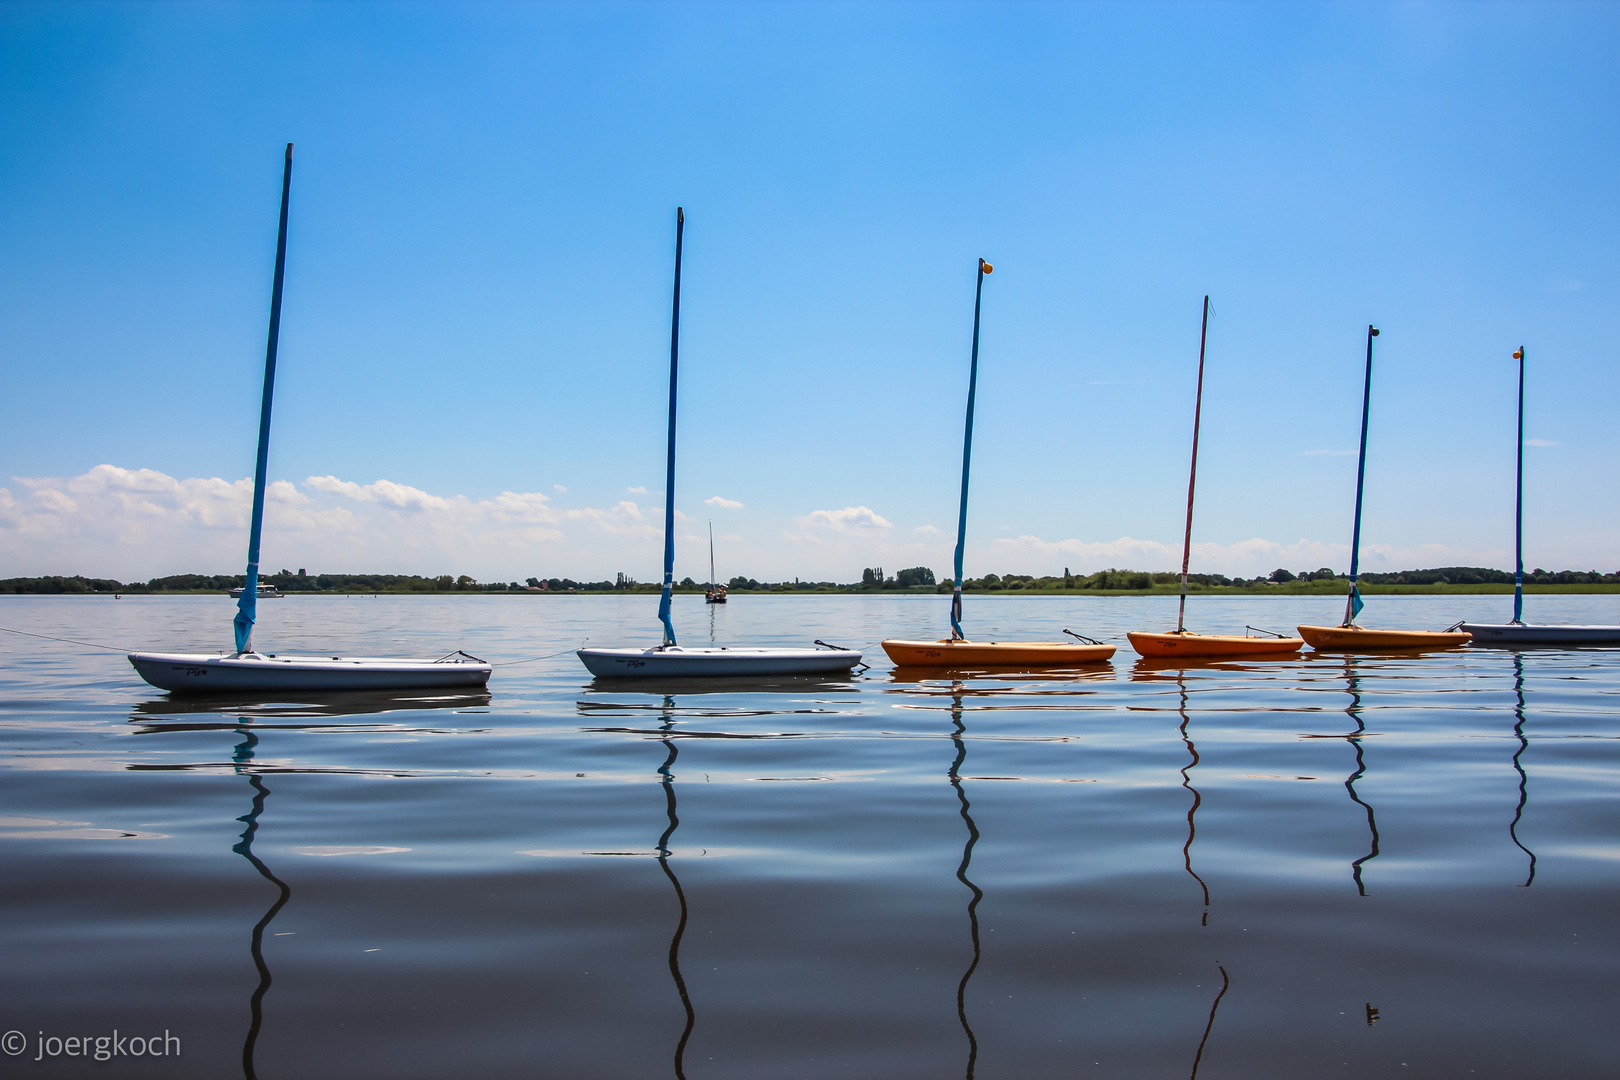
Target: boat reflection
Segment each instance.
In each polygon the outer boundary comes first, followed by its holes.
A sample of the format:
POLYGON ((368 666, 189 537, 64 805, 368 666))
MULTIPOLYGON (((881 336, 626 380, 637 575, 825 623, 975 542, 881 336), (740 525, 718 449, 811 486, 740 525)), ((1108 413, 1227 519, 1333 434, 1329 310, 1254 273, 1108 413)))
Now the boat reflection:
MULTIPOLYGON (((680 947, 688 922, 688 905, 679 879, 670 863, 672 853, 668 845, 679 824, 674 768, 680 751, 676 741, 667 737, 661 740, 667 752, 666 758, 657 771, 665 795, 667 826, 660 837, 656 848, 659 865, 673 888, 679 907, 679 918, 669 946, 668 961, 670 972, 685 1013, 685 1024, 675 1049, 673 1059, 674 1073, 678 1080, 685 1080, 684 1053, 695 1024, 695 1012, 679 964, 680 947)), ((673 698, 667 696, 664 700, 665 719, 661 729, 667 733, 673 731, 675 703, 673 698)))
POLYGON ((972 896, 967 907, 972 948, 972 958, 959 983, 956 1000, 959 1021, 968 1040, 969 1050, 965 1073, 967 1080, 972 1080, 975 1072, 977 1055, 977 1041, 966 1012, 965 999, 966 988, 981 960, 981 945, 977 908, 984 894, 968 876, 973 851, 981 835, 971 814, 971 804, 962 785, 961 768, 965 761, 967 748, 964 740, 963 705, 964 683, 957 681, 952 684, 952 739, 955 755, 947 775, 959 802, 959 811, 967 829, 967 838, 956 874, 957 879, 970 890, 972 896))
POLYGON ((597 677, 584 684, 584 690, 623 693, 630 692, 668 697, 673 695, 784 693, 859 693, 859 688, 847 679, 831 680, 822 675, 809 674, 766 677, 756 679, 740 677, 630 678, 597 677))
POLYGON ((1520 841, 1517 832, 1527 801, 1527 776, 1521 760, 1529 744, 1523 730, 1526 722, 1524 684, 1523 654, 1515 652, 1514 657, 1515 725, 1513 730, 1519 745, 1511 761, 1519 779, 1519 798, 1509 830, 1512 842, 1529 857, 1528 876, 1521 887, 1529 887, 1533 882, 1536 871, 1536 855, 1520 841))
POLYGON ((250 813, 236 819, 247 826, 231 851, 244 857, 260 875, 277 888, 278 896, 252 930, 250 942, 250 954, 260 979, 250 998, 250 1025, 242 1050, 243 1076, 249 1080, 256 1080, 254 1057, 257 1039, 262 1027, 262 1002, 272 983, 272 977, 263 955, 262 945, 265 930, 290 898, 291 888, 275 875, 251 850, 260 818, 270 791, 251 767, 258 738, 253 732, 245 729, 240 732, 245 738, 234 750, 232 760, 238 774, 246 776, 254 792, 250 813))
POLYGON ((1179 711, 1181 719, 1179 730, 1190 759, 1188 764, 1181 769, 1182 786, 1192 794, 1192 802, 1187 813, 1188 832, 1183 849, 1185 870, 1201 887, 1203 899, 1203 910, 1201 925, 1208 926, 1210 899, 1209 888, 1203 878, 1194 870, 1190 855, 1196 832, 1195 815, 1201 804, 1201 793, 1190 782, 1190 770, 1195 769, 1201 760, 1189 733, 1188 693, 1185 678, 1178 675, 1179 711))
POLYGON ((1346 710, 1347 714, 1355 724, 1355 731, 1344 737, 1355 747, 1355 769, 1346 780, 1345 787, 1352 800, 1365 809, 1370 836, 1370 847, 1368 853, 1352 862, 1352 875, 1360 896, 1366 896, 1366 888, 1363 876, 1363 865, 1379 855, 1379 836, 1373 807, 1362 799, 1354 786, 1366 771, 1363 742, 1366 731, 1362 710, 1361 683, 1353 660, 1345 659, 1345 671, 1350 703, 1346 710))
POLYGON ((285 719, 292 720, 329 720, 402 711, 461 710, 488 707, 493 697, 485 690, 468 693, 421 690, 412 692, 369 691, 268 695, 239 695, 164 697, 138 702, 131 709, 130 721, 160 728, 176 726, 191 730, 234 729, 246 721, 285 719), (219 716, 217 722, 177 721, 167 726, 161 722, 170 716, 219 716))

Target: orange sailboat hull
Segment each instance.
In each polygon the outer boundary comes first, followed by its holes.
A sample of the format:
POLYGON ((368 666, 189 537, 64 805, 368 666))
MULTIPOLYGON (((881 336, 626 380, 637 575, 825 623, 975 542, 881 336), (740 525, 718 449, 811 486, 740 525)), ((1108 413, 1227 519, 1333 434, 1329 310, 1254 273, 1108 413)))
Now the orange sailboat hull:
POLYGON ((1192 657, 1233 656, 1298 652, 1306 643, 1300 638, 1253 637, 1229 635, 1202 635, 1189 632, 1170 633, 1129 632, 1127 636, 1136 652, 1143 656, 1156 657, 1188 656, 1192 657))
POLYGON ((881 642, 882 647, 896 666, 958 668, 971 667, 1014 666, 1030 668, 1061 668, 1106 661, 1116 653, 1116 646, 1060 643, 1029 643, 971 642, 963 640, 923 641, 887 640, 881 642))
POLYGON ((1300 635, 1313 649, 1321 651, 1380 651, 1398 649, 1446 648, 1464 645, 1471 641, 1472 635, 1466 632, 1401 631, 1368 629, 1352 626, 1327 627, 1302 625, 1297 628, 1300 635))

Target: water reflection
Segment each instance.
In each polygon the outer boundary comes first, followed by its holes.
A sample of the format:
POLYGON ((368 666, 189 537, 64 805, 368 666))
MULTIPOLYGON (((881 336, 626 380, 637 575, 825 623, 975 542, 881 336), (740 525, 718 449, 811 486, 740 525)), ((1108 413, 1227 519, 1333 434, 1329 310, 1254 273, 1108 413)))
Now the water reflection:
POLYGON ((1230 985, 1230 980, 1224 966, 1217 965, 1223 977, 1222 985, 1212 1004, 1205 1030, 1199 1044, 1190 1076, 1190 1080, 1195 1080, 1200 1066, 1202 1057, 1215 1021, 1218 1008, 1230 985))
POLYGON ((1352 875, 1360 896, 1366 896, 1366 889, 1363 877, 1363 865, 1379 855, 1379 835, 1373 808, 1360 797, 1354 785, 1366 772, 1362 739, 1366 733, 1362 709, 1360 677, 1355 668, 1355 661, 1347 658, 1345 662, 1346 677, 1350 703, 1346 711, 1355 724, 1355 731, 1345 737, 1355 748, 1355 769, 1346 780, 1345 786, 1352 800, 1365 809, 1370 836, 1370 848, 1367 854, 1352 862, 1352 875))
POLYGON ((1536 871, 1536 855, 1519 840, 1517 832, 1527 801, 1527 775, 1520 759, 1529 745, 1523 730, 1526 722, 1524 684, 1523 655, 1515 651, 1514 657, 1515 723, 1514 732, 1519 744, 1512 761, 1519 778, 1519 798, 1510 827, 1510 837, 1515 845, 1529 857, 1528 875, 1522 887, 1529 887, 1533 882, 1536 871))
MULTIPOLYGON (((670 863, 671 852, 668 845, 679 824, 673 769, 679 754, 677 743, 668 737, 661 740, 667 752, 666 759, 657 771, 666 797, 667 825, 657 844, 658 862, 673 888, 679 905, 679 919, 669 947, 668 965, 686 1016, 685 1025, 675 1049, 673 1060, 674 1072, 678 1080, 684 1080, 684 1053, 695 1023, 695 1014, 679 964, 680 947, 688 921, 688 906, 681 884, 670 863)), ((665 719, 661 730, 667 733, 673 731, 675 704, 673 697, 665 697, 663 702, 665 719)))
POLYGON ((1190 771, 1199 764, 1200 758, 1189 733, 1188 693, 1184 673, 1178 672, 1177 680, 1181 721, 1179 730, 1190 759, 1188 764, 1181 769, 1182 786, 1192 794, 1192 802, 1187 813, 1188 831, 1183 850, 1185 870, 1199 883, 1203 897, 1203 910, 1201 925, 1208 926, 1210 895, 1207 883, 1193 868, 1190 855, 1191 849, 1196 833, 1195 815, 1201 804, 1201 794, 1190 782, 1190 771))
MULTIPOLYGON (((405 692, 369 691, 308 693, 296 698, 246 694, 161 697, 138 702, 132 707, 130 720, 147 724, 170 716, 192 714, 218 714, 223 722, 212 726, 224 728, 237 726, 229 721, 230 717, 305 719, 336 718, 400 711, 483 708, 491 704, 492 695, 484 690, 467 694, 440 690, 405 692)), ((211 725, 191 725, 205 728, 211 725)))
POLYGON ((258 739, 252 731, 241 730, 244 740, 233 750, 232 761, 238 773, 246 775, 254 793, 250 812, 237 820, 247 825, 239 841, 231 850, 247 859, 257 872, 279 889, 277 898, 254 927, 251 935, 250 954, 259 975, 259 981, 250 999, 250 1026, 242 1049, 242 1069, 247 1080, 255 1080, 254 1051, 262 1024, 262 1003, 273 979, 263 956, 262 945, 264 931, 290 898, 290 887, 274 875, 270 870, 252 851, 252 846, 269 791, 264 785, 260 776, 249 768, 258 739))
POLYGON ((948 778, 957 795, 961 816, 967 828, 967 838, 956 876, 972 893, 967 909, 972 947, 972 960, 960 980, 957 992, 957 1009, 959 1021, 968 1039, 969 1051, 965 1074, 968 1080, 972 1080, 976 1068, 977 1042, 965 1009, 965 990, 981 959, 981 947, 977 908, 984 894, 967 875, 971 862, 972 854, 980 835, 970 811, 971 804, 962 785, 960 770, 966 756, 965 729, 963 722, 963 682, 952 683, 952 741, 956 752, 948 773, 948 778))

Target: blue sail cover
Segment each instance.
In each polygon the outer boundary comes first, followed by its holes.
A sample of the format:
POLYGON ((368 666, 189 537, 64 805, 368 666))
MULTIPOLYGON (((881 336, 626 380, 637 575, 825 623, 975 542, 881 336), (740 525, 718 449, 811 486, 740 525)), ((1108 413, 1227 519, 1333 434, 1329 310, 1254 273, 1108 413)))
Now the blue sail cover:
POLYGON ((250 651, 256 616, 256 604, 267 468, 267 460, 282 301, 293 143, 286 148, 279 226, 261 410, 246 579, 233 622, 235 645, 237 653, 250 651))

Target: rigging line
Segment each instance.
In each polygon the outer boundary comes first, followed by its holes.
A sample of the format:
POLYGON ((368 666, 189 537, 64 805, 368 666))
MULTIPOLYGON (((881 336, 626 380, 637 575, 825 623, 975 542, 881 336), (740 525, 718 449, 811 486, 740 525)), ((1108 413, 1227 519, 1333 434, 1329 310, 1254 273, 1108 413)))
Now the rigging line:
POLYGON ((0 627, 0 631, 39 639, 55 641, 125 653, 134 651, 128 648, 105 645, 39 634, 2 627, 0 627))
POLYGON ((1190 557, 1190 544, 1193 514, 1201 412, 1202 387, 1205 363, 1205 349, 1207 341, 1207 325, 1210 308, 1210 299, 1207 293, 1204 299, 1196 396, 1195 401, 1195 417, 1189 478, 1184 546, 1177 634, 1185 632, 1184 619, 1190 557))
POLYGON ((490 666, 510 666, 554 658, 560 656, 576 651, 571 648, 543 656, 535 657, 522 660, 502 662, 493 664, 490 666))

